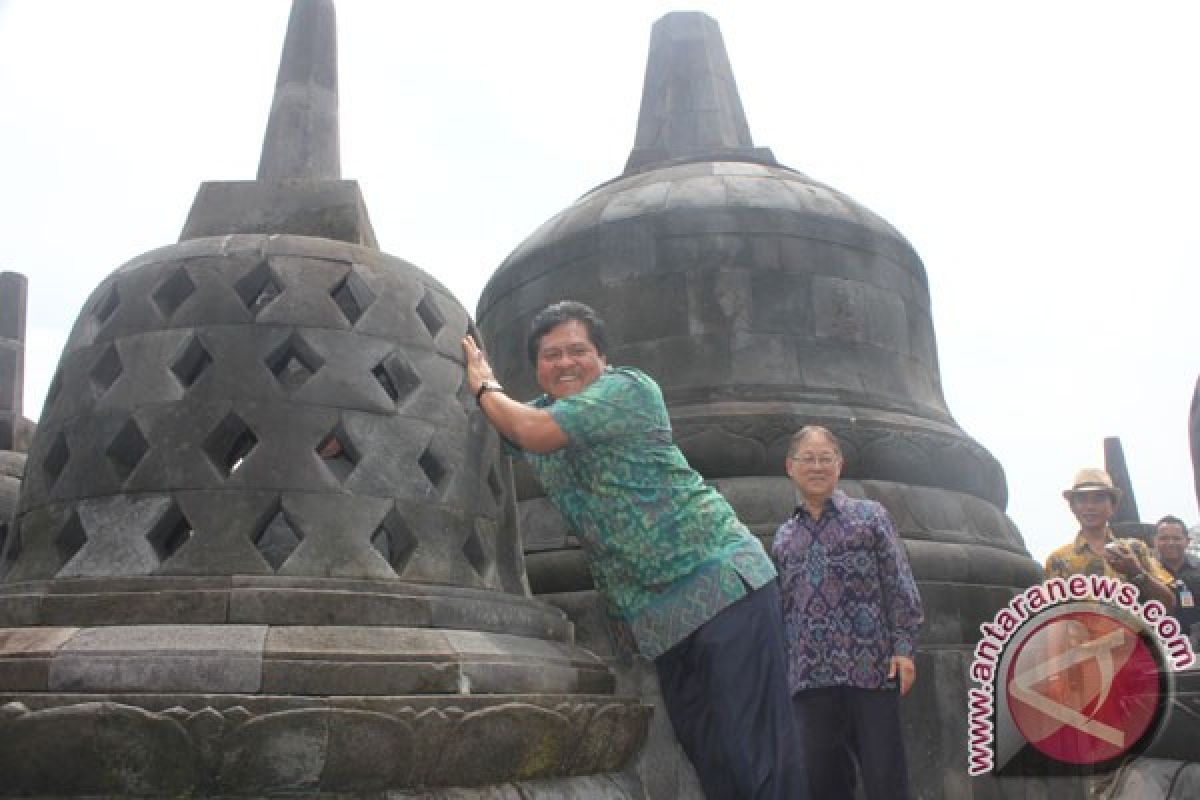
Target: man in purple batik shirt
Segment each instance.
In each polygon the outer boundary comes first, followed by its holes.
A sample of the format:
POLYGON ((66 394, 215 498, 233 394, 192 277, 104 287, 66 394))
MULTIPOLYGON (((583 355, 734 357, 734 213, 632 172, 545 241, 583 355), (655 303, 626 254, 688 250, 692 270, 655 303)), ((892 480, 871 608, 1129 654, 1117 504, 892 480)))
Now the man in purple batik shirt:
POLYGON ((771 550, 780 575, 788 653, 789 685, 813 798, 854 799, 856 760, 867 800, 911 798, 899 714, 899 697, 909 691, 915 679, 914 642, 923 617, 920 599, 902 542, 885 508, 875 501, 853 498, 836 489, 843 458, 837 439, 825 428, 807 425, 792 437, 786 467, 802 501, 792 516, 777 530, 771 550))

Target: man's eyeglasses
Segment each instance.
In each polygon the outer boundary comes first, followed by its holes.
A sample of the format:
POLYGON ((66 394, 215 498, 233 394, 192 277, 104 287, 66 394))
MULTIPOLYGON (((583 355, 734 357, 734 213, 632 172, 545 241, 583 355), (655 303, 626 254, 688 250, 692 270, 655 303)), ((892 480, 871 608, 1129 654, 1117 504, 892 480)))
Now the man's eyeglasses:
POLYGON ((803 465, 809 467, 815 466, 828 467, 834 465, 838 459, 837 455, 829 454, 814 455, 812 454, 807 454, 803 456, 788 456, 791 460, 800 462, 803 465))

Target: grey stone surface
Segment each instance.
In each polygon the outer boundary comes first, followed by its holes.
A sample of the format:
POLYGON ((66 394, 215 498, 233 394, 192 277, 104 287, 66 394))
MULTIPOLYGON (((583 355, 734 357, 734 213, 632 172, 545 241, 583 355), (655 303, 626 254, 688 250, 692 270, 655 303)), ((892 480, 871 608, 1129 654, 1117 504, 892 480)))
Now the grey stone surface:
POLYGON ((332 0, 298 0, 293 6, 283 50, 256 181, 207 182, 200 188, 180 241, 224 234, 249 233, 284 233, 322 237, 378 247, 357 182, 341 180, 340 163, 335 13, 332 0))
MULTIPOLYGON (((160 496, 143 498, 126 495, 116 495, 96 500, 84 500, 75 508, 81 534, 77 541, 79 549, 72 553, 58 574, 62 577, 113 576, 147 574, 157 567, 159 559, 152 544, 145 534, 166 512, 170 503, 169 498, 160 496)), ((66 553, 66 544, 60 547, 66 553)))
POLYGON ((1113 480, 1115 486, 1121 490, 1121 498, 1112 522, 1117 523, 1141 523, 1132 480, 1126 461, 1120 437, 1105 437, 1103 444, 1105 469, 1113 480))
MULTIPOLYGON (((6 271, 0 273, 0 452, 26 450, 28 446, 24 439, 26 426, 30 424, 23 416, 24 370, 28 279, 20 273, 6 271)), ((0 526, 6 525, 7 514, 0 504, 0 526)))
POLYGON ((715 20, 705 15, 694 13, 674 13, 661 18, 653 28, 635 144, 626 167, 627 174, 669 160, 734 152, 743 157, 756 157, 770 163, 774 161, 769 150, 754 147, 723 42, 715 20))
POLYGON ((340 178, 336 21, 333 0, 301 0, 293 4, 281 59, 257 177, 262 182, 291 180, 296 181, 336 180, 340 178))
POLYGON ((123 691, 252 693, 258 691, 262 680, 262 663, 267 630, 265 626, 210 625, 140 625, 93 628, 77 632, 59 650, 51 665, 49 689, 53 691, 88 692, 123 691))
MULTIPOLYGON (((509 782, 535 782, 527 791, 510 787, 520 797, 587 797, 591 787, 601 787, 601 797, 641 797, 636 779, 615 775, 611 765, 626 762, 642 738, 612 738, 614 704, 598 705, 582 695, 574 705, 551 708, 539 697, 477 701, 469 708, 390 709, 383 704, 357 708, 310 698, 275 700, 272 707, 205 705, 205 698, 185 698, 171 707, 147 709, 129 705, 125 697, 98 695, 77 704, 41 708, 14 701, 0 706, 0 772, 5 778, 5 789, 20 794, 76 796, 257 796, 296 793, 324 797, 360 797, 369 792, 399 792, 419 786, 421 796, 488 797, 509 782), (595 778, 541 783, 554 775, 592 774, 595 778), (447 791, 448 786, 481 788, 447 791)), ((621 722, 619 731, 644 730, 649 708, 637 708, 633 727, 621 722)))
POLYGON ((258 234, 272 232, 324 237, 375 248, 377 243, 357 181, 340 180, 304 184, 239 181, 212 181, 204 183, 198 191, 188 218, 180 235, 181 241, 225 234, 258 234))
POLYGON ((1189 436, 1197 502, 1200 503, 1200 376, 1198 376, 1190 408, 1189 421, 1189 436))

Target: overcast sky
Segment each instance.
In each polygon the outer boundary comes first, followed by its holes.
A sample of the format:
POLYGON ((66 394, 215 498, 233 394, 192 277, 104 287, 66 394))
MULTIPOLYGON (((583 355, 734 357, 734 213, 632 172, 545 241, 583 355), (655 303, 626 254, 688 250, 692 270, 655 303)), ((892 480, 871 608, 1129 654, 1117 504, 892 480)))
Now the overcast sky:
MULTIPOLYGON (((545 220, 621 170, 632 145, 651 24, 669 10, 705 10, 720 23, 756 145, 771 147, 779 161, 840 189, 894 224, 915 246, 928 271, 946 400, 960 425, 998 458, 1008 472, 1011 515, 1039 560, 1077 529, 1060 496, 1077 467, 1102 464, 1104 436, 1121 436, 1144 521, 1169 513, 1198 521, 1187 441, 1187 411, 1200 367, 1200 202, 1199 7, 1195 2, 1018 0, 1005 3, 905 2, 619 2, 416 3, 338 1, 343 176, 360 181, 381 247, 437 276, 473 314, 480 290, 501 260, 545 220)), ((254 178, 290 3, 282 1, 0 0, 0 269, 26 273, 30 286, 25 414, 36 419, 66 335, 90 290, 123 262, 176 239, 201 181, 254 178)))

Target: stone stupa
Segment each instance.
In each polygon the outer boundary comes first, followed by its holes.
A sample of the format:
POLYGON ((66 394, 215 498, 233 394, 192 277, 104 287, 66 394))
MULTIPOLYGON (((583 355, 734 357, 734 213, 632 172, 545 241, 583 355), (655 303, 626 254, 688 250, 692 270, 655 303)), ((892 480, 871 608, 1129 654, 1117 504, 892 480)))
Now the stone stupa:
POLYGON ((357 183, 340 179, 334 10, 329 0, 296 0, 292 9, 257 181, 204 183, 177 243, 136 257, 104 279, 87 300, 64 349, 28 460, 17 516, 0 560, 0 783, 4 793, 46 796, 170 796, 401 791, 413 787, 474 787, 543 779, 588 796, 608 796, 617 772, 640 745, 649 711, 636 697, 614 695, 615 675, 599 658, 574 644, 571 624, 561 611, 529 596, 519 543, 510 471, 493 432, 464 388, 460 338, 473 328, 462 306, 429 274, 378 249, 357 183))
MULTIPOLYGON (((634 145, 623 173, 588 192, 529 236, 495 272, 480 298, 476 315, 498 375, 515 397, 535 395, 535 376, 522 348, 530 317, 549 303, 569 298, 592 305, 609 324, 611 363, 640 367, 656 378, 663 390, 678 442, 691 464, 723 491, 742 519, 766 542, 795 506, 795 494, 783 470, 789 436, 804 424, 822 424, 836 433, 845 451, 844 490, 883 502, 903 532, 927 616, 920 640, 917 686, 903 704, 910 766, 918 797, 998 797, 997 778, 972 780, 966 775, 968 666, 980 623, 1042 574, 1005 512, 1007 487, 1001 464, 957 425, 943 398, 926 272, 918 255, 897 229, 846 195, 778 162, 771 150, 753 142, 717 23, 702 13, 666 14, 653 28, 634 145)), ((529 473, 516 471, 528 573, 534 592, 570 612, 585 645, 609 654, 603 616, 582 551, 529 473)), ((1042 797, 1032 782, 1006 786, 1005 797, 1042 797)))

